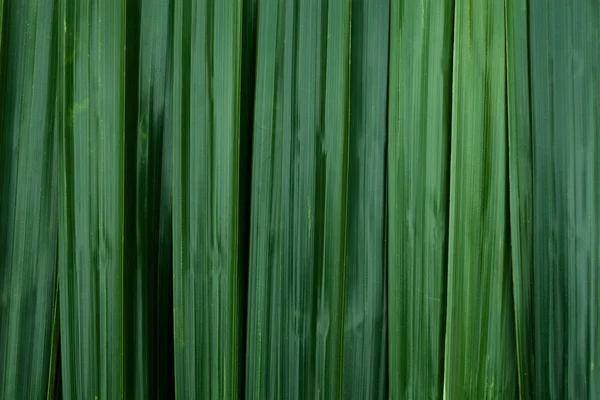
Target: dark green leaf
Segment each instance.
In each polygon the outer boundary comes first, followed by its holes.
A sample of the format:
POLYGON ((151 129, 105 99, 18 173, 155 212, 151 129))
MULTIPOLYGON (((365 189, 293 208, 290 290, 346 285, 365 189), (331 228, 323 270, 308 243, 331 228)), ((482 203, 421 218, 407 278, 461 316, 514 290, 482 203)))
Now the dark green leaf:
POLYGON ((56 290, 57 192, 55 117, 56 89, 54 74, 56 70, 56 45, 58 22, 53 1, 20 1, 0 2, 0 132, 0 399, 45 398, 48 388, 48 381, 52 371, 51 364, 54 307, 56 290))
POLYGON ((529 20, 531 73, 531 111, 533 170, 533 326, 535 349, 535 397, 539 399, 572 398, 579 399, 600 398, 600 75, 600 4, 596 1, 550 1, 530 0, 529 20))
POLYGON ((385 301, 386 286, 385 261, 385 186, 387 91, 389 31, 389 0, 356 0, 352 2, 351 63, 351 90, 349 152, 348 209, 348 231, 346 241, 347 260, 345 284, 344 357, 344 399, 383 399, 386 395, 386 335, 387 327, 385 301))
POLYGON ((128 397, 142 399, 153 398, 171 398, 174 394, 172 270, 171 247, 171 200, 170 196, 171 168, 171 148, 169 144, 171 132, 170 78, 172 1, 158 0, 131 1, 127 1, 127 41, 126 92, 125 187, 126 226, 130 229, 125 236, 125 258, 128 266, 124 282, 128 290, 125 306, 127 329, 127 365, 134 367, 127 370, 128 397))

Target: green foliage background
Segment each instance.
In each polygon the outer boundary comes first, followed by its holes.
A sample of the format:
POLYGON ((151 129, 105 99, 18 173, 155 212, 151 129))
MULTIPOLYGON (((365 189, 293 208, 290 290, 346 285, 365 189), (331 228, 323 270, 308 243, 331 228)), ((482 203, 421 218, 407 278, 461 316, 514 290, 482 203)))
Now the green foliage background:
POLYGON ((69 399, 271 399, 600 399, 600 2, 583 0, 0 0, 0 399, 64 398, 69 399))

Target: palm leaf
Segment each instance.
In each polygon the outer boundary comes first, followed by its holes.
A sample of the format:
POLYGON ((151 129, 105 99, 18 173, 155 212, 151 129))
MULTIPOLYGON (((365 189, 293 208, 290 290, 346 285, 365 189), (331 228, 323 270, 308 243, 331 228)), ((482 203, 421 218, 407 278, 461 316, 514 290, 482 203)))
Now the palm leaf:
POLYGON ((385 159, 387 129, 386 121, 389 31, 389 0, 366 1, 357 0, 352 2, 351 53, 351 82, 349 150, 349 176, 354 177, 348 181, 348 231, 346 241, 347 260, 345 284, 344 349, 344 380, 343 399, 383 399, 386 395, 386 335, 387 327, 385 301, 385 159))
POLYGON ((531 134, 530 115, 528 38, 528 0, 506 0, 506 45, 507 67, 507 99, 509 143, 510 219, 514 306, 515 313, 518 369, 520 399, 531 398, 534 394, 534 352, 532 287, 533 283, 532 224, 533 204, 531 134))
POLYGON ((240 298, 241 286, 239 232, 240 143, 241 139, 240 110, 241 22, 242 2, 237 0, 216 1, 208 0, 183 0, 174 2, 173 65, 173 161, 174 322, 176 395, 181 398, 239 398, 243 358, 241 353, 240 298))
POLYGON ((55 100, 56 88, 53 77, 56 67, 56 52, 58 20, 53 2, 31 0, 0 3, 0 50, 0 229, 0 399, 42 398, 46 396, 49 381, 53 380, 51 364, 54 306, 56 287, 56 256, 57 222, 55 210, 57 199, 57 175, 54 166, 56 157, 55 100))
POLYGON ((448 288, 445 354, 444 397, 449 398, 515 398, 517 394, 517 376, 511 270, 509 248, 507 173, 506 80, 504 3, 493 0, 470 2, 456 1, 455 20, 453 85, 449 239, 448 260, 448 288))
POLYGON ((123 398, 125 384, 123 298, 124 178, 125 18, 125 2, 77 1, 60 0, 60 18, 64 27, 59 46, 61 66, 59 70, 60 114, 59 157, 60 172, 59 207, 59 265, 62 366, 63 390, 65 398, 123 398))
POLYGON ((247 355, 246 364, 246 398, 253 399, 279 397, 289 399, 324 397, 337 398, 342 395, 344 280, 346 228, 349 86, 350 2, 346 0, 315 1, 273 1, 259 2, 256 92, 254 129, 247 355))
POLYGON ((600 4, 596 2, 577 1, 571 2, 530 0, 530 9, 531 111, 533 170, 533 295, 536 398, 598 398, 600 394, 600 273, 600 136, 600 51, 600 4))
POLYGON ((452 62, 451 57, 453 10, 452 2, 400 0, 391 2, 388 171, 389 231, 389 355, 390 397, 395 399, 406 398, 436 398, 441 395, 443 380, 446 270, 448 229, 448 201, 450 142, 451 80, 452 62))

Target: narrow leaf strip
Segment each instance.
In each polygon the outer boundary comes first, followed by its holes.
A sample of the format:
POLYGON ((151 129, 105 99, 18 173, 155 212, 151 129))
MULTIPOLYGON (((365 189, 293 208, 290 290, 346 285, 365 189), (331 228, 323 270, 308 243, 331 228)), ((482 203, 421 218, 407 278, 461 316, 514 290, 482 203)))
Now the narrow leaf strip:
POLYGON ((282 1, 259 1, 256 95, 254 129, 251 230, 249 288, 246 397, 250 399, 277 398, 295 399, 316 398, 340 398, 342 393, 346 224, 349 90, 350 0, 308 1, 282 1))
POLYGON ((54 302, 56 290, 57 192, 56 149, 55 108, 56 87, 55 83, 57 31, 58 21, 53 2, 29 0, 0 3, 0 28, 1 33, 0 80, 0 399, 19 399, 42 398, 46 396, 50 371, 53 328, 54 302))
POLYGON ((515 398, 517 394, 517 376, 514 320, 508 222, 508 187, 505 73, 505 36, 504 3, 493 0, 477 1, 457 1, 455 13, 454 57, 453 78, 449 244, 448 255, 448 286, 444 381, 444 398, 515 398))
POLYGON ((125 385, 123 300, 124 180, 125 18, 125 1, 107 2, 96 0, 60 0, 60 19, 63 27, 59 49, 61 65, 59 72, 61 115, 60 123, 59 258, 60 308, 63 392, 66 399, 123 399, 125 385))
POLYGON ((533 218, 532 156, 531 139, 529 80, 528 26, 528 0, 505 0, 506 14, 507 100, 509 141, 510 221, 513 285, 516 330, 519 390, 521 399, 528 399, 534 396, 535 371, 534 365, 533 297, 533 218))
POLYGON ((241 351, 240 307, 241 277, 238 239, 240 199, 238 194, 240 170, 240 88, 242 5, 241 0, 174 0, 173 51, 173 235, 174 255, 173 275, 176 394, 178 398, 200 398, 239 399, 241 390, 239 386, 243 363, 241 351))
POLYGON ((127 33, 127 87, 126 122, 127 126, 126 149, 126 207, 133 212, 125 217, 132 218, 132 222, 126 225, 135 227, 135 233, 126 238, 129 281, 131 290, 126 305, 130 307, 131 317, 126 320, 131 324, 129 333, 132 337, 128 363, 132 367, 131 396, 138 399, 157 398, 172 398, 174 394, 172 273, 170 215, 171 148, 167 144, 166 136, 171 134, 171 113, 169 93, 171 52, 171 19, 172 1, 156 0, 145 0, 138 2, 128 0, 127 33), (161 233, 161 224, 166 232, 161 233), (169 164, 164 161, 168 156, 169 164))
POLYGON ((391 1, 388 170, 389 216, 388 272, 389 280, 389 389, 391 399, 418 398, 437 398, 442 394, 443 370, 447 249, 448 241, 448 207, 450 139, 453 1, 391 1))
POLYGON ((347 261, 345 286, 344 353, 344 382, 343 399, 383 399, 386 395, 386 342, 387 338, 385 267, 386 250, 385 241, 385 175, 387 126, 386 122, 387 110, 388 53, 389 39, 389 0, 357 0, 352 2, 351 63, 351 92, 349 158, 348 205, 348 230, 346 242, 347 261))

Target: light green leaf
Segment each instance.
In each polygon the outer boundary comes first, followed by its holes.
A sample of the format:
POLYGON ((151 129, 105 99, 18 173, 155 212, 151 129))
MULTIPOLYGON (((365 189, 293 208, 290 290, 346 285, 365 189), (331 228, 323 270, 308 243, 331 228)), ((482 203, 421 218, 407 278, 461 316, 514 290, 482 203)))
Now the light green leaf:
POLYGON ((449 245, 448 252, 448 281, 444 381, 444 398, 477 399, 515 398, 517 394, 517 370, 508 217, 508 192, 505 34, 504 3, 493 0, 456 1, 453 76, 449 245))
POLYGON ((389 288, 389 389, 391 399, 420 398, 439 398, 442 392, 443 372, 447 248, 448 242, 448 204, 450 140, 453 2, 427 0, 419 1, 402 0, 391 2, 390 75, 389 92, 388 196, 389 230, 388 254, 389 288))

